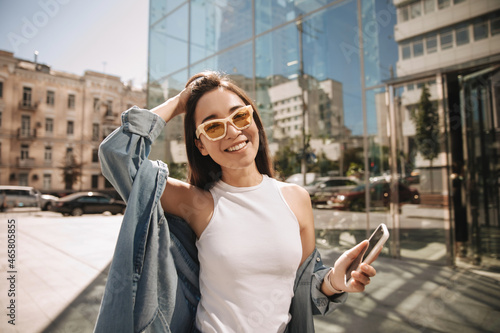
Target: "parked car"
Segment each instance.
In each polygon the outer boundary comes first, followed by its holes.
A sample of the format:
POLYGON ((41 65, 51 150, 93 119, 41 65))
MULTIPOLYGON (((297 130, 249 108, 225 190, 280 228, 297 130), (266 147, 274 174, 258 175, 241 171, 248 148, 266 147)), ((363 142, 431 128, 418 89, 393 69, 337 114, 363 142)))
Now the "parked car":
POLYGON ((23 186, 12 186, 0 185, 0 211, 4 211, 11 210, 15 211, 30 210, 40 210, 40 197, 37 191, 33 187, 23 186))
POLYGON ((59 200, 59 198, 53 195, 47 194, 40 194, 41 208, 44 211, 50 211, 55 202, 59 200))
POLYGON ((312 205, 314 206, 325 205, 332 195, 339 192, 344 192, 352 189, 359 185, 360 181, 356 178, 352 177, 342 177, 321 177, 309 184, 304 187, 308 192, 311 198, 312 205))
MULTIPOLYGON (((365 201, 366 186, 364 184, 346 192, 340 192, 332 196, 328 202, 328 207, 341 210, 360 211, 364 211, 366 206, 365 201)), ((389 207, 391 195, 390 183, 386 181, 378 181, 370 184, 369 186, 370 208, 384 208, 389 207)), ((420 203, 420 196, 418 190, 411 188, 403 182, 399 180, 398 185, 399 203, 401 204, 405 203, 418 204, 420 203)))
POLYGON ((68 215, 79 216, 83 214, 100 214, 105 212, 109 212, 113 214, 124 213, 126 205, 123 201, 116 200, 104 194, 93 192, 77 192, 63 197, 54 203, 54 204, 51 208, 52 211, 61 213, 66 216, 68 215))
POLYGON ((304 184, 304 178, 302 173, 296 173, 286 178, 285 182, 290 183, 291 183, 302 186, 309 184, 315 180, 319 176, 315 173, 306 173, 306 184, 304 184))

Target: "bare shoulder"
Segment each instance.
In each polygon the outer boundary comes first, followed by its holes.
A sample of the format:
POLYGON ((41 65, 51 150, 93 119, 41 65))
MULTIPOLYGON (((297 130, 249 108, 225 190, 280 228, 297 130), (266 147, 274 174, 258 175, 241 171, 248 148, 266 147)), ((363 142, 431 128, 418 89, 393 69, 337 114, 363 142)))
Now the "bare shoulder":
POLYGON ((278 180, 278 184, 280 188, 281 192, 285 198, 286 202, 290 204, 291 202, 300 203, 300 202, 305 203, 310 203, 310 198, 309 194, 305 189, 298 185, 279 181, 278 180))
POLYGON ((305 189, 298 185, 294 184, 279 182, 278 182, 282 195, 299 222, 301 228, 308 227, 313 224, 313 220, 312 207, 310 198, 309 194, 305 189))

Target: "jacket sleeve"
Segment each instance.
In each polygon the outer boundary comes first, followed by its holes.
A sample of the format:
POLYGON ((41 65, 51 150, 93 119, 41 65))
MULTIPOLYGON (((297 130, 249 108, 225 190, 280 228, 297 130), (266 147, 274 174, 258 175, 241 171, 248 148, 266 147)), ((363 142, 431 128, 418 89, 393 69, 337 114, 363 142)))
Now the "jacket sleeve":
POLYGON ((127 202, 131 192, 134 179, 141 164, 146 160, 150 152, 151 144, 162 131, 166 123, 161 117, 147 110, 138 108, 134 106, 122 114, 122 126, 118 128, 106 138, 101 144, 99 148, 99 158, 101 165, 102 173, 119 193, 125 202, 127 202))
POLYGON ((290 311, 292 318, 288 326, 288 333, 305 333, 314 332, 314 328, 313 315, 325 315, 330 313, 344 303, 347 299, 347 293, 338 294, 330 296, 327 296, 321 292, 321 285, 325 275, 327 274, 330 268, 323 265, 319 251, 316 248, 313 252, 298 269, 294 289, 294 297, 292 300, 290 311))

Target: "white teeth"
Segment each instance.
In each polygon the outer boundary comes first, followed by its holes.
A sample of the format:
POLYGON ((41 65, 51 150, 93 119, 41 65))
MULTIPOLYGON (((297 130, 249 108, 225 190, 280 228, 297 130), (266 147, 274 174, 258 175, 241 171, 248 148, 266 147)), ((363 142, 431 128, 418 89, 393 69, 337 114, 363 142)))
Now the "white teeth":
POLYGON ((243 143, 238 144, 227 149, 230 152, 236 151, 241 149, 246 146, 246 142, 241 142, 243 143))

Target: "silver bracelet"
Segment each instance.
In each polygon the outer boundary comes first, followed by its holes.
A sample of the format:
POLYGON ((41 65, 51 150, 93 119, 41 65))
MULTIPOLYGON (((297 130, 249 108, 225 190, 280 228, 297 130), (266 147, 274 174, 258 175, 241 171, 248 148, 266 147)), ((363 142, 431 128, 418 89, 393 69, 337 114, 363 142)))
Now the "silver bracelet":
POLYGON ((332 274, 333 270, 333 268, 331 268, 327 274, 326 274, 324 278, 324 282, 326 286, 327 289, 331 292, 335 294, 342 293, 345 291, 335 289, 332 285, 330 279, 330 275, 332 274))

